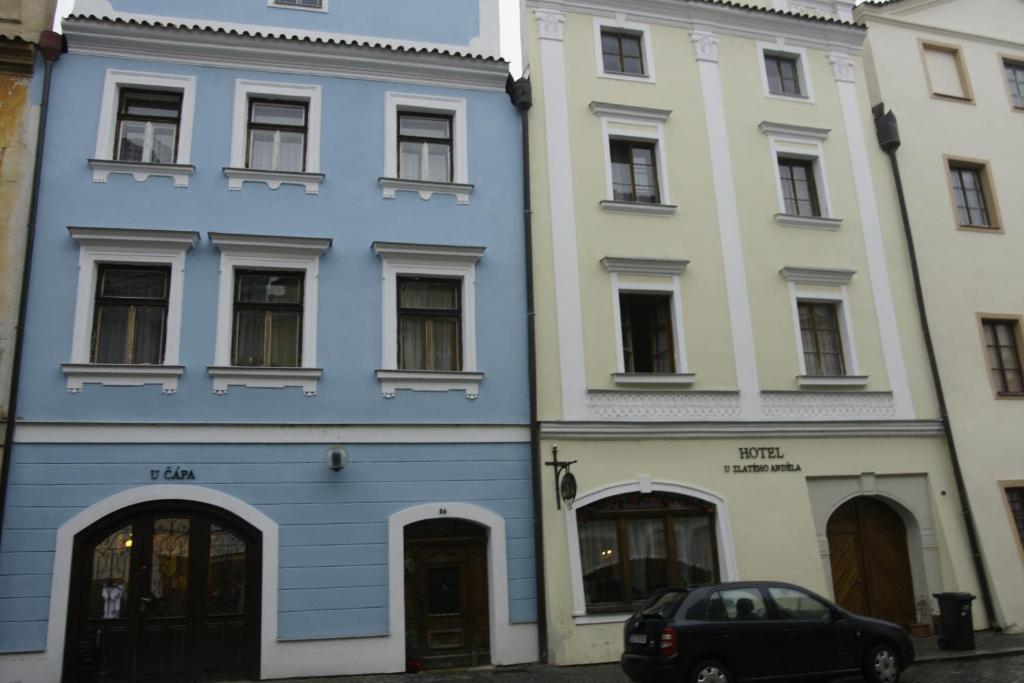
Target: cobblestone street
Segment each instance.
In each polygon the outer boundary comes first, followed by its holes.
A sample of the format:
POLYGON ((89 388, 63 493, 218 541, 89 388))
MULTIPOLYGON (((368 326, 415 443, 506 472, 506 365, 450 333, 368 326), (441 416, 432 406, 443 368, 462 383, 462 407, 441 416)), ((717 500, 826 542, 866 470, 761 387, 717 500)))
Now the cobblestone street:
MULTIPOLYGON (((591 666, 565 667, 550 667, 534 666, 497 670, 483 670, 452 673, 419 674, 412 676, 365 676, 334 678, 298 679, 291 683, 629 683, 616 663, 591 666)), ((1012 683, 1024 680, 1024 655, 967 660, 952 660, 928 662, 912 667, 902 679, 906 683, 1012 683)), ((833 683, 856 683, 861 678, 851 677, 833 683)))

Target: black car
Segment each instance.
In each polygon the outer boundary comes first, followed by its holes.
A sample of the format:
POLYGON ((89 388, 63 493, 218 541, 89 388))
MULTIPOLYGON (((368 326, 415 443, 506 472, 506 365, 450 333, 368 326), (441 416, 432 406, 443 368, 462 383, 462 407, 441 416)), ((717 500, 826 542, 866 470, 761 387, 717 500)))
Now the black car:
POLYGON ((902 671, 914 661, 914 648, 904 630, 895 624, 853 614, 806 589, 780 582, 738 582, 662 590, 654 594, 625 624, 621 665, 626 674, 637 683, 668 681, 675 683, 709 683, 839 677, 860 673, 871 683, 898 683, 902 671))

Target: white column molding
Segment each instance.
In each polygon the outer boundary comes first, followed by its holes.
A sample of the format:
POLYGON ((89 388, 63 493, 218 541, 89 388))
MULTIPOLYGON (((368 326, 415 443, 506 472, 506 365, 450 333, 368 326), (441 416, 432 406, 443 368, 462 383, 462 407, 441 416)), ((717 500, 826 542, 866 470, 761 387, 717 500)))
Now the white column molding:
POLYGON ((534 14, 537 21, 539 37, 543 40, 555 40, 560 41, 564 40, 565 16, 563 13, 549 10, 535 10, 534 14))
POLYGON ((861 105, 850 73, 849 81, 842 75, 846 71, 853 72, 853 64, 836 68, 832 53, 830 57, 836 78, 854 178, 868 265, 868 272, 875 308, 886 369, 895 407, 895 419, 914 419, 914 411, 887 265, 881 222, 871 171, 868 150, 861 113, 861 105))
MULTIPOLYGON (((695 50, 700 75, 709 145, 712 175, 722 251, 732 339, 732 344, 743 419, 759 419, 761 415, 761 401, 751 314, 742 246, 737 202, 718 63, 708 57, 701 57, 702 45, 717 45, 717 40, 711 32, 696 31, 690 34, 695 50)), ((707 55, 711 48, 702 50, 707 55)))
POLYGON ((691 39, 695 52, 696 60, 718 63, 718 50, 719 40, 713 33, 704 31, 695 31, 691 33, 691 39))
POLYGON ((549 181, 549 195, 554 267, 554 276, 563 420, 586 420, 587 404, 583 327, 575 217, 572 161, 570 145, 570 130, 565 77, 565 58, 563 42, 565 16, 561 13, 537 9, 535 13, 541 38, 540 44, 546 153, 549 181))
POLYGON ((844 82, 855 83, 855 66, 853 60, 849 55, 839 52, 829 52, 828 57, 831 69, 835 79, 839 82, 844 82))

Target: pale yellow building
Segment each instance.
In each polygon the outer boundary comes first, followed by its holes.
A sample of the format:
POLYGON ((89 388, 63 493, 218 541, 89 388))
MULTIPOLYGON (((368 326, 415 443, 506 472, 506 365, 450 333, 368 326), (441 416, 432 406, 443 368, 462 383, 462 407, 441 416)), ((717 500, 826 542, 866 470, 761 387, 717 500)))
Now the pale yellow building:
MULTIPOLYGON (((0 435, 5 427, 14 338, 16 326, 35 152, 38 106, 30 101, 30 87, 36 61, 36 45, 41 31, 52 28, 57 0, 0 0, 0 435)), ((0 449, 0 462, 4 455, 0 449)))
POLYGON ((1017 632, 1024 628, 1024 463, 1021 447, 1024 388, 1021 373, 1021 317, 1024 312, 1024 278, 1020 277, 1024 245, 1024 4, 1021 0, 900 0, 881 6, 868 3, 857 8, 857 18, 868 26, 867 79, 872 104, 883 102, 899 119, 902 144, 897 153, 920 266, 924 295, 953 432, 977 526, 999 624, 1017 632))
POLYGON ((542 482, 549 660, 560 665, 617 660, 622 648, 622 622, 639 601, 660 585, 732 579, 780 579, 802 584, 855 609, 905 623, 931 620, 933 592, 978 589, 933 391, 888 162, 875 142, 862 54, 866 31, 852 24, 853 3, 840 0, 761 0, 759 8, 718 1, 527 0, 524 4, 524 55, 534 94, 530 131, 542 461, 571 461, 579 492, 572 505, 556 500, 555 467, 546 465, 542 482))

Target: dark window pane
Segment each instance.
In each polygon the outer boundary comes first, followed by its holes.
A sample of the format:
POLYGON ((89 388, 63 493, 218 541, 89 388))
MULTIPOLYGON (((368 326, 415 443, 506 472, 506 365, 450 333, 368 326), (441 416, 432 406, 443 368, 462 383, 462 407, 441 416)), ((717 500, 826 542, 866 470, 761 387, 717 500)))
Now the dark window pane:
POLYGON ((162 270, 154 270, 106 268, 101 271, 100 296, 116 298, 151 299, 163 299, 167 297, 167 290, 169 273, 162 270))
POLYGON ((166 329, 167 303, 170 272, 165 269, 136 268, 116 266, 104 266, 99 269, 93 325, 92 362, 118 364, 162 364, 166 329))
POLYGON ((147 618, 181 616, 187 613, 190 577, 188 571, 189 564, 191 520, 187 518, 157 518, 153 523, 152 550, 150 568, 150 595, 153 599, 147 606, 147 618))
POLYGON ((428 369, 426 345, 427 333, 426 334, 427 324, 425 319, 403 316, 399 318, 399 369, 428 369))
POLYGON ((950 173, 954 196, 958 212, 958 219, 961 226, 972 226, 991 227, 982 174, 980 168, 961 166, 950 166, 950 173))
POLYGON ((165 337, 166 308, 158 307, 138 306, 135 310, 135 322, 134 357, 131 361, 135 364, 161 364, 163 356, 163 345, 165 337))
POLYGON ((617 201, 656 203, 660 202, 655 149, 654 144, 623 140, 609 140, 610 155, 612 163, 613 187, 613 198, 617 201))
POLYGON ((247 549, 245 541, 233 533, 216 525, 211 525, 210 534, 210 547, 208 572, 208 614, 243 614, 245 609, 246 579, 246 555, 247 549))
POLYGON ((674 560, 676 564, 676 576, 681 578, 682 585, 693 585, 713 582, 715 579, 714 530, 711 518, 706 516, 679 516, 671 518, 674 531, 676 554, 674 560))
POLYGON ((1004 62, 1006 76, 1012 100, 1015 107, 1024 108, 1024 64, 1009 62, 1004 62))
POLYGON ((299 366, 301 324, 302 320, 301 313, 293 311, 273 311, 269 313, 270 319, 270 367, 295 367, 299 366))
POLYGON ((802 591, 791 588, 771 586, 766 588, 780 610, 782 618, 816 621, 824 621, 831 613, 831 609, 821 601, 802 591))
POLYGON ((779 55, 770 55, 766 54, 764 59, 770 94, 801 96, 802 92, 797 63, 798 58, 779 55))
POLYGON ((610 30, 602 30, 601 36, 602 58, 605 73, 617 73, 633 75, 643 75, 645 71, 643 59, 642 36, 634 33, 610 30))
POLYGON ((131 555, 133 544, 132 526, 128 525, 114 532, 100 541, 93 547, 89 605, 89 618, 109 620, 127 618, 128 614, 129 586, 131 555))
POLYGON ((995 386, 998 393, 1005 394, 1024 394, 1024 373, 1022 373, 1020 353, 1018 342, 1018 322, 1010 320, 983 320, 982 322, 986 344, 986 349, 995 386))
POLYGON ((298 304, 302 302, 302 278, 294 274, 278 274, 271 272, 261 273, 241 273, 236 277, 237 285, 236 301, 240 303, 289 303, 298 304))
POLYGON ((306 113, 306 106, 302 104, 289 104, 273 102, 254 102, 251 111, 251 122, 264 125, 277 126, 301 127, 305 125, 306 113))
POLYGON ((666 520, 662 518, 652 519, 630 519, 626 521, 630 569, 630 601, 644 600, 657 590, 668 586, 668 552, 665 525, 666 520))
POLYGON ((181 95, 168 95, 162 96, 155 93, 137 93, 125 92, 122 98, 122 104, 121 113, 134 117, 150 119, 157 118, 164 118, 177 119, 180 113, 181 95))
POLYGON ((806 159, 798 159, 786 157, 778 157, 778 163, 779 173, 786 213, 792 215, 796 215, 816 217, 821 215, 815 179, 813 161, 806 159))
POLYGON ((812 376, 840 376, 846 373, 836 305, 829 303, 816 303, 800 301, 798 305, 798 309, 806 373, 812 376))
POLYGON ((461 369, 461 321, 460 302, 461 280, 433 280, 417 278, 400 278, 398 284, 399 368, 444 371, 456 371, 461 369))
POLYGON ((422 117, 410 115, 400 115, 400 135, 406 136, 445 139, 450 138, 450 119, 446 117, 422 117))
POLYGON ((235 326, 235 353, 234 364, 238 366, 265 366, 264 360, 265 312, 257 309, 244 309, 236 311, 235 326))
POLYGON ((635 373, 660 372, 669 373, 675 372, 675 361, 671 306, 671 295, 620 293, 620 314, 622 325, 624 368, 626 372, 635 373))
POLYGON ((115 160, 148 163, 174 163, 175 159, 182 97, 180 93, 168 93, 122 90, 119 103, 114 154, 115 160))
POLYGON ((623 601, 623 573, 622 562, 619 557, 617 523, 613 520, 585 521, 579 528, 579 536, 584 589, 587 605, 595 605, 605 603, 619 603, 623 601))
POLYGON ((1024 487, 1006 488, 1006 493, 1013 519, 1019 537, 1024 543, 1024 487))

